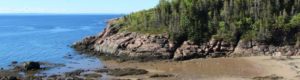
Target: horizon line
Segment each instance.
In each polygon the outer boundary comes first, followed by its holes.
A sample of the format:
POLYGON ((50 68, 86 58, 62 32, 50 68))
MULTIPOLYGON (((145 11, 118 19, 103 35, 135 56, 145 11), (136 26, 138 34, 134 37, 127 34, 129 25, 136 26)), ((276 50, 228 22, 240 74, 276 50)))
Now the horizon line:
POLYGON ((0 13, 0 15, 127 15, 131 13, 129 13, 0 13))

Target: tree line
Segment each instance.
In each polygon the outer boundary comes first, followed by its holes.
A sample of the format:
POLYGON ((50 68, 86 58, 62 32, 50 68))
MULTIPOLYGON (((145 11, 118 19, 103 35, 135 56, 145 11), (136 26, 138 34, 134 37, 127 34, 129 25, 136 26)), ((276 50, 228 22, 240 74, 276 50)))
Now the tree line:
POLYGON ((126 16, 119 22, 124 25, 123 31, 132 31, 146 33, 167 33, 170 35, 171 39, 178 42, 186 40, 191 40, 199 44, 206 42, 212 38, 218 39, 230 42, 236 44, 240 40, 252 40, 263 43, 267 44, 280 45, 294 44, 299 43, 300 37, 300 0, 160 0, 159 4, 154 8, 133 13, 126 16))

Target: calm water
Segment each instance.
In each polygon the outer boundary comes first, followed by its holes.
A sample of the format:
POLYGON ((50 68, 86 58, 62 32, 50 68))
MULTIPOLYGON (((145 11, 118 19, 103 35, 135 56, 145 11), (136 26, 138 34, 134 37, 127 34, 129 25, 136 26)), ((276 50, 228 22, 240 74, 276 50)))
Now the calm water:
POLYGON ((101 62, 95 58, 86 58, 85 56, 79 55, 74 51, 69 46, 75 42, 80 40, 87 36, 91 35, 95 35, 102 31, 106 24, 106 21, 113 18, 119 17, 121 15, 22 15, 0 15, 0 67, 7 68, 9 64, 13 61, 23 62, 26 61, 39 61, 55 63, 62 63, 66 64, 66 67, 56 68, 56 70, 62 69, 63 70, 97 67, 101 66, 101 62), (66 55, 73 55, 72 58, 65 58, 66 55))

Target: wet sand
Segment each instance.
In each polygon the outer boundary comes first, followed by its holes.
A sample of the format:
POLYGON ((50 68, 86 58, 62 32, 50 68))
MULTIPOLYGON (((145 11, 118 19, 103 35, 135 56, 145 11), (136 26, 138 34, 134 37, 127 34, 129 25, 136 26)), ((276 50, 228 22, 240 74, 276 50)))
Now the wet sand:
MULTIPOLYGON (((292 66, 291 63, 294 63, 296 65, 300 65, 300 60, 296 59, 299 58, 295 56, 293 60, 287 60, 271 59, 271 57, 265 57, 253 57, 231 58, 225 58, 203 59, 197 59, 179 62, 171 61, 165 61, 143 62, 137 62, 133 61, 125 62, 120 63, 115 61, 104 61, 103 63, 109 68, 134 68, 145 69, 149 71, 149 74, 136 76, 128 76, 120 77, 118 78, 125 79, 135 79, 158 80, 162 80, 160 79, 167 80, 252 80, 252 78, 260 76, 266 76, 274 74, 278 76, 280 76, 284 77, 284 80, 299 80, 300 78, 296 76, 298 71, 294 70, 296 69, 291 69, 296 66, 292 66), (170 74, 174 75, 173 77, 161 78, 150 78, 149 76, 153 75, 154 74, 170 74)), ((116 77, 111 77, 109 78, 113 79, 116 77)))

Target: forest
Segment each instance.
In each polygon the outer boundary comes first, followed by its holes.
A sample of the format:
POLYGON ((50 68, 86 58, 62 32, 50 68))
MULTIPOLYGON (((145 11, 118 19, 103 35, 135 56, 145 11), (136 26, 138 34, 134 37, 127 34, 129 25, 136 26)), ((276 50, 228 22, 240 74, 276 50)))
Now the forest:
POLYGON ((236 44, 241 40, 251 40, 270 45, 294 45, 300 42, 300 0, 160 0, 159 4, 154 8, 150 9, 132 13, 122 18, 122 19, 118 22, 124 26, 120 31, 129 31, 143 33, 158 34, 162 34, 167 33, 173 41, 177 42, 181 42, 186 40, 190 40, 195 42, 200 45, 205 42, 206 42, 212 38, 230 42, 236 44))

